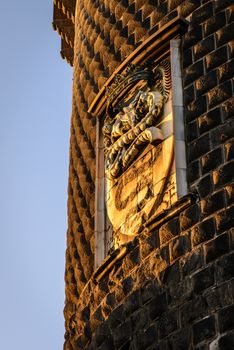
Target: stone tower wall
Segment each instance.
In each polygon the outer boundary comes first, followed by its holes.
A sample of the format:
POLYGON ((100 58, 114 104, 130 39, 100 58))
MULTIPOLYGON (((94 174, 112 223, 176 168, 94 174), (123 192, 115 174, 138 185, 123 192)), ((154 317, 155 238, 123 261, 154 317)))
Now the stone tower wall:
POLYGON ((66 324, 65 349, 120 349, 233 349, 234 307, 234 276, 233 189, 233 101, 234 44, 233 37, 233 0, 190 0, 186 1, 176 0, 159 1, 143 0, 86 0, 77 1, 75 21, 74 69, 68 197, 68 223, 65 280, 66 284, 66 299, 64 312, 66 324), (146 235, 142 234, 129 244, 127 253, 108 272, 100 281, 93 279, 94 265, 94 215, 96 118, 86 111, 108 78, 126 57, 148 37, 178 15, 188 20, 190 24, 187 32, 182 39, 182 49, 188 183, 191 194, 187 208, 161 224, 146 235))

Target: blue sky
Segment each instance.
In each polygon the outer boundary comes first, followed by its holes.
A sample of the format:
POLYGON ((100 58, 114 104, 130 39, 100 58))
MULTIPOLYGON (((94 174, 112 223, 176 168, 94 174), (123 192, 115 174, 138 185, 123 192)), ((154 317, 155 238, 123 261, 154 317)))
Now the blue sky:
POLYGON ((60 39, 52 28, 53 0, 11 0, 1 2, 1 19, 0 24, 1 34, 0 79, 0 149, 1 155, 0 182, 1 244, 0 261, 1 277, 0 300, 0 348, 6 350, 62 350, 64 329, 63 311, 64 299, 64 275, 66 231, 67 222, 66 211, 69 143, 69 128, 71 109, 72 68, 59 57, 60 39))

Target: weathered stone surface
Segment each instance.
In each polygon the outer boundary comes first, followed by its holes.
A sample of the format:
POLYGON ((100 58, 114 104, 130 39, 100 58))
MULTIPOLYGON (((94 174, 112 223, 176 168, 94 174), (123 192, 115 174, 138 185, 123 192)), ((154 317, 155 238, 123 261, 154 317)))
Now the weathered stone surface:
POLYGON ((215 16, 210 17, 207 21, 203 23, 204 32, 205 36, 207 36, 215 32, 222 27, 225 26, 226 20, 225 15, 225 11, 217 13, 215 16))
POLYGON ((160 243, 162 245, 166 243, 174 237, 178 235, 179 233, 179 222, 177 218, 170 221, 162 226, 161 227, 159 231, 160 243))
POLYGON ((215 234, 215 227, 213 217, 202 222, 201 224, 194 227, 191 232, 192 236, 191 235, 192 245, 195 246, 212 238, 215 234))
POLYGON ((187 122, 191 121, 195 119, 206 112, 207 110, 207 105, 206 98, 205 96, 201 96, 189 104, 190 105, 185 106, 185 117, 187 122))
POLYGON ((202 95, 210 90, 217 85, 217 72, 214 70, 210 72, 196 80, 195 84, 196 92, 196 96, 198 96, 202 95))
POLYGON ((209 197, 205 199, 202 199, 200 203, 201 209, 201 213, 202 217, 206 217, 221 209, 225 206, 225 194, 223 190, 219 190, 221 191, 216 192, 209 197))
POLYGON ((187 175, 188 183, 190 184, 199 178, 200 174, 200 165, 199 160, 198 160, 191 162, 188 166, 187 171, 187 175))
POLYGON ((214 285, 215 280, 214 273, 214 268, 215 267, 211 266, 200 271, 193 276, 193 280, 194 292, 198 294, 200 294, 203 290, 208 288, 214 285))
POLYGON ((186 210, 180 214, 180 227, 182 231, 183 231, 193 226, 199 219, 199 206, 196 204, 194 204, 186 210))
POLYGON ((234 264, 234 255, 232 252, 231 254, 224 256, 219 259, 217 263, 217 280, 223 282, 223 281, 227 281, 233 277, 234 277, 233 262, 234 264))
POLYGON ((221 332, 227 331, 228 330, 233 329, 234 325, 234 305, 230 306, 221 310, 218 315, 219 317, 219 328, 221 332))
POLYGON ((199 180, 199 184, 198 182, 197 189, 199 194, 201 198, 205 197, 212 192, 213 188, 213 184, 211 176, 209 174, 200 179, 199 180))
POLYGON ((194 323, 193 330, 194 335, 193 338, 194 344, 197 344, 206 339, 212 339, 214 336, 216 332, 215 327, 215 320, 213 316, 211 316, 200 321, 195 324, 194 323))
POLYGON ((207 263, 229 252, 229 237, 227 233, 226 233, 219 236, 210 242, 205 245, 205 258, 207 263))
POLYGON ((192 252, 188 254, 180 260, 181 270, 183 278, 190 275, 193 271, 197 270, 202 267, 204 263, 203 260, 203 256, 202 249, 200 248, 196 249, 192 249, 194 250, 192 252))
POLYGON ((227 60, 227 47, 224 46, 211 53, 206 56, 205 60, 206 66, 206 70, 209 71, 223 64, 223 62, 226 62, 227 60))
POLYGON ((65 306, 66 332, 64 349, 69 350, 87 349, 92 350, 154 350, 207 350, 213 346, 225 350, 234 348, 233 328, 234 298, 233 270, 234 263, 233 204, 234 200, 233 179, 233 81, 233 63, 234 53, 232 0, 174 0, 160 1, 156 0, 116 1, 61 1, 61 7, 56 0, 54 6, 65 21, 61 30, 63 34, 62 53, 70 63, 74 63, 73 108, 71 122, 71 137, 68 198, 68 244, 66 256, 66 299, 65 306), (128 55, 154 32, 177 15, 185 17, 190 23, 187 33, 182 35, 181 56, 183 65, 184 95, 184 120, 186 132, 187 178, 191 190, 198 198, 153 232, 149 232, 133 242, 125 256, 111 267, 100 281, 91 278, 94 271, 94 219, 96 117, 87 111, 97 94, 114 71, 128 55), (68 34, 68 24, 72 26, 71 37, 75 45, 65 52, 64 44, 68 34), (70 2, 69 12, 64 9, 70 2))
POLYGON ((185 254, 189 249, 189 237, 185 235, 180 237, 179 237, 171 242, 169 248, 170 246, 170 261, 172 262, 176 259, 185 254))
POLYGON ((230 332, 229 334, 226 334, 219 339, 219 349, 221 350, 230 349, 234 348, 234 334, 230 332))
POLYGON ((224 185, 232 181, 234 176, 233 172, 234 162, 234 161, 232 161, 222 166, 217 170, 213 172, 213 180, 215 188, 219 188, 219 187, 224 185))
POLYGON ((202 174, 205 174, 215 169, 220 165, 222 164, 223 160, 223 151, 221 147, 220 147, 218 148, 217 148, 208 153, 201 158, 201 166, 202 174))
POLYGON ((189 301, 181 306, 181 311, 180 309, 181 315, 181 322, 183 326, 184 326, 189 323, 189 324, 198 319, 202 318, 206 313, 206 304, 204 299, 200 296, 196 297, 194 297, 193 300, 189 301))

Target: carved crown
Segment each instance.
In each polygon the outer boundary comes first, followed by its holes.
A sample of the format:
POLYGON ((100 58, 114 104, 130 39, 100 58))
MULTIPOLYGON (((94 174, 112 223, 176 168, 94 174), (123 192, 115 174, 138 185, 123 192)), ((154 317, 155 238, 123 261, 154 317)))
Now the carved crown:
POLYGON ((127 68, 123 74, 116 74, 114 81, 110 87, 106 87, 106 93, 108 101, 108 105, 110 105, 117 99, 129 90, 130 87, 137 82, 143 80, 148 81, 153 80, 154 75, 153 72, 150 67, 146 66, 134 66, 136 65, 130 63, 127 68))
POLYGON ((114 81, 110 87, 106 87, 107 103, 107 112, 110 112, 112 107, 118 103, 121 99, 131 88, 135 84, 139 81, 143 80, 147 81, 149 86, 157 82, 159 89, 164 96, 166 101, 167 97, 168 98, 171 86, 170 69, 170 63, 167 59, 158 65, 154 68, 152 67, 153 63, 152 62, 148 62, 141 66, 137 66, 133 64, 129 63, 124 73, 122 74, 116 74, 114 81))

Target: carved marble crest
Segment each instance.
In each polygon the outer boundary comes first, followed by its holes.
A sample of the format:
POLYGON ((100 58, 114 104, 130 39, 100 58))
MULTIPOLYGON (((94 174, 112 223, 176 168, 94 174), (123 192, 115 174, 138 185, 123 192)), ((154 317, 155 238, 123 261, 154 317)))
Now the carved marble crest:
POLYGON ((118 75, 113 85, 107 90, 108 100, 105 118, 102 129, 103 137, 105 160, 106 192, 106 204, 108 216, 114 231, 115 246, 129 239, 127 237, 136 235, 140 230, 143 224, 150 216, 152 212, 167 206, 173 196, 174 179, 172 170, 173 158, 173 140, 171 107, 170 101, 171 79, 170 61, 166 60, 155 67, 138 67, 130 66, 125 75, 118 75), (166 198, 170 192, 170 199, 166 198))

